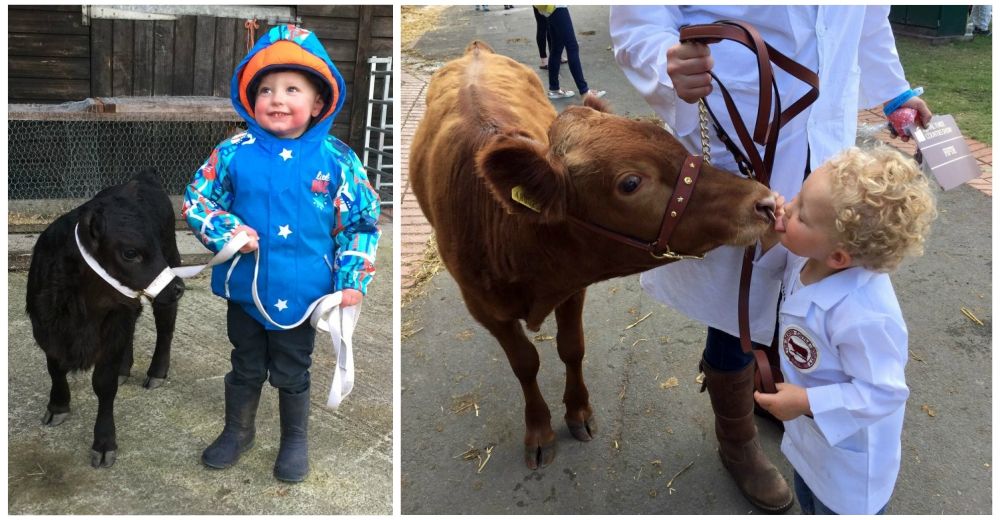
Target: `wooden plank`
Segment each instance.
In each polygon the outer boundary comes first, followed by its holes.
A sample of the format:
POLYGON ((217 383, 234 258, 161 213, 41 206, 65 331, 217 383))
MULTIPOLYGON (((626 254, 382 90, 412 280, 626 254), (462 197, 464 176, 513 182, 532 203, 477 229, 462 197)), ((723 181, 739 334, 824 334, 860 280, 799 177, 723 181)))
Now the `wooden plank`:
POLYGON ((350 146, 349 139, 349 125, 345 124, 335 124, 331 128, 330 134, 334 135, 336 137, 343 142, 350 146))
MULTIPOLYGON (((234 41, 233 70, 241 62, 248 52, 246 40, 247 40, 247 30, 245 26, 246 20, 241 20, 237 19, 235 30, 236 33, 234 41)), ((257 21, 259 26, 256 30, 253 39, 250 43, 252 47, 260 37, 266 34, 262 29, 265 23, 261 21, 257 21)))
POLYGON ((233 74, 233 52, 235 35, 236 19, 232 18, 216 18, 215 49, 213 68, 213 88, 212 95, 219 97, 229 97, 230 81, 233 74))
POLYGON ((388 38, 392 38, 393 34, 393 18, 390 16, 386 17, 382 16, 373 17, 371 32, 373 37, 388 38))
POLYGON ((8 62, 8 77, 31 78, 76 79, 90 79, 91 60, 84 58, 62 58, 9 56, 8 62))
POLYGON ((214 46, 215 40, 215 17, 197 16, 194 56, 193 95, 212 95, 213 91, 214 46))
POLYGON ((386 57, 392 56, 393 42, 392 38, 375 38, 373 37, 371 41, 371 46, 370 51, 373 56, 386 57))
POLYGON ((82 79, 47 79, 45 88, 40 89, 38 79, 8 78, 8 103, 27 103, 40 102, 47 103, 82 100, 89 96, 90 88, 90 80, 82 79))
POLYGON ((9 5, 8 8, 9 12, 13 11, 22 10, 58 11, 70 11, 80 13, 82 13, 82 6, 78 5, 9 5))
POLYGON ((160 96, 172 95, 174 76, 174 35, 175 21, 162 20, 154 22, 153 49, 154 58, 153 73, 153 95, 160 96))
MULTIPOLYGON (((296 5, 296 14, 304 19, 308 16, 311 17, 330 17, 359 18, 361 6, 353 5, 296 5)), ((310 28, 308 25, 304 24, 305 28, 310 28)))
POLYGON ((91 82, 90 97, 111 96, 113 91, 112 84, 112 59, 113 51, 112 47, 113 29, 112 21, 107 19, 91 20, 91 28, 90 41, 91 45, 90 66, 90 78, 91 82))
POLYGON ((76 57, 85 58, 89 56, 89 35, 68 35, 58 38, 53 38, 47 35, 34 34, 8 33, 8 55, 62 57, 76 57))
POLYGON ((183 16, 176 20, 174 26, 175 32, 173 52, 173 76, 172 95, 188 96, 193 94, 195 36, 196 30, 196 18, 192 16, 183 16))
POLYGON ((64 11, 46 10, 40 8, 28 10, 8 10, 8 33, 24 33, 70 35, 89 35, 90 28, 83 24, 82 10, 78 5, 75 11, 64 11))
POLYGON ((135 21, 134 28, 133 82, 133 95, 140 96, 152 96, 155 65, 153 42, 155 21, 135 21))
POLYGON ((132 95, 133 87, 132 79, 134 46, 134 22, 130 20, 113 20, 112 58, 112 96, 125 96, 132 95))
POLYGON ((353 80, 355 71, 357 66, 354 62, 334 62, 335 65, 347 84, 350 85, 353 80))
POLYGON ((372 5, 373 12, 373 16, 380 17, 388 17, 391 19, 393 16, 393 5, 372 5))
POLYGON ((331 60, 335 62, 347 61, 354 62, 357 57, 357 41, 351 40, 321 40, 321 41, 331 60))
POLYGON ((345 40, 357 40, 359 36, 359 23, 357 18, 342 18, 312 17, 302 16, 303 26, 314 32, 316 36, 322 40, 326 39, 345 40))
POLYGON ((372 6, 362 6, 358 23, 357 53, 355 59, 357 66, 354 72, 353 81, 353 89, 349 91, 350 95, 344 105, 350 107, 350 120, 349 145, 353 148, 360 149, 363 141, 367 110, 368 74, 369 67, 366 61, 370 55, 372 20, 372 6), (351 105, 345 105, 348 101, 351 105))

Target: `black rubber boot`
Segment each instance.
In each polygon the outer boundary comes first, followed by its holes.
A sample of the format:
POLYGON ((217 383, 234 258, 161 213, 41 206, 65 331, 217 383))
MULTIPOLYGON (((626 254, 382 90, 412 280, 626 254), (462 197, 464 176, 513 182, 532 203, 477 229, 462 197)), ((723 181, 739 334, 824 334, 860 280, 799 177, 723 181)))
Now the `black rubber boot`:
POLYGON ((288 393, 283 390, 279 390, 279 408, 281 428, 280 446, 274 468, 274 475, 277 479, 287 482, 300 482, 304 480, 309 471, 307 437, 307 427, 310 407, 309 388, 297 394, 288 393))
POLYGON ((253 447, 255 432, 255 418, 262 386, 237 385, 230 383, 230 374, 225 377, 225 425, 223 431, 212 444, 203 451, 201 459, 206 466, 219 469, 228 468, 237 462, 241 454, 253 447))

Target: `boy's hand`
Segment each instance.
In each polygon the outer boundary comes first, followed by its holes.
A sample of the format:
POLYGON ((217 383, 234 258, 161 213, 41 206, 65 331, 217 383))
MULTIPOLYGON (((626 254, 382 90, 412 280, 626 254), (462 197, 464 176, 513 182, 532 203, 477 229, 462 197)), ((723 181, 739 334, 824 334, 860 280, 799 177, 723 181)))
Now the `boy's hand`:
POLYGON ((785 383, 776 383, 777 394, 765 394, 755 391, 754 398, 759 405, 780 420, 785 421, 794 419, 800 416, 811 412, 805 388, 796 385, 785 383))
POLYGON ((762 253, 766 252, 774 246, 779 240, 779 232, 784 232, 784 206, 785 200, 781 195, 776 192, 772 192, 775 197, 775 207, 774 211, 775 221, 774 225, 761 238, 761 243, 762 253))
POLYGON ((258 241, 258 233, 252 228, 246 225, 241 225, 231 230, 231 236, 235 236, 242 232, 246 232, 250 237, 250 241, 241 248, 239 252, 244 254, 252 252, 258 249, 259 246, 258 241))
POLYGON ((357 305, 361 303, 363 299, 363 295, 360 291, 353 289, 343 289, 342 294, 342 299, 341 306, 345 307, 357 305))

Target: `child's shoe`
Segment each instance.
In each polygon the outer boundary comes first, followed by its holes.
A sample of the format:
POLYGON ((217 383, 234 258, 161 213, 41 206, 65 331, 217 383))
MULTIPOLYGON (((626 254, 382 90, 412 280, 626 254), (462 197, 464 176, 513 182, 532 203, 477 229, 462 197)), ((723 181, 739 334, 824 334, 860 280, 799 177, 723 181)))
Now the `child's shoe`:
POLYGON ((218 469, 228 468, 237 462, 241 454, 253 447, 255 434, 255 416, 257 411, 261 390, 261 386, 237 385, 230 383, 230 375, 225 377, 225 425, 223 431, 212 444, 203 451, 201 459, 206 466, 218 469))
POLYGON ((274 475, 277 479, 287 482, 302 482, 309 472, 307 438, 307 428, 310 402, 309 397, 309 388, 297 394, 288 393, 284 390, 279 390, 279 409, 281 432, 279 452, 274 467, 274 475))
POLYGON ((562 99, 572 97, 575 95, 575 91, 568 91, 560 89, 558 90, 548 90, 548 99, 562 99))

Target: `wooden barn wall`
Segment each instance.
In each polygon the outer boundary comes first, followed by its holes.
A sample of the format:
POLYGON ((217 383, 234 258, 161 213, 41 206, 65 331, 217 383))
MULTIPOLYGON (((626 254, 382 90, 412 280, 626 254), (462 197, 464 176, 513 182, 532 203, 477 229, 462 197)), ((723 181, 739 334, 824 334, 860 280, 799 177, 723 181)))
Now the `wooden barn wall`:
MULTIPOLYGON (((93 19, 84 26, 81 6, 8 6, 9 80, 9 103, 58 103, 94 97, 134 96, 215 96, 228 98, 233 70, 246 54, 246 31, 243 19, 200 16, 183 16, 167 21, 93 19)), ((304 5, 295 7, 295 15, 301 17, 303 26, 315 32, 344 78, 348 92, 343 109, 334 122, 332 133, 357 150, 361 149, 367 105, 369 56, 392 56, 392 6, 326 6, 304 5)), ((271 27, 261 21, 258 38, 271 27)))

